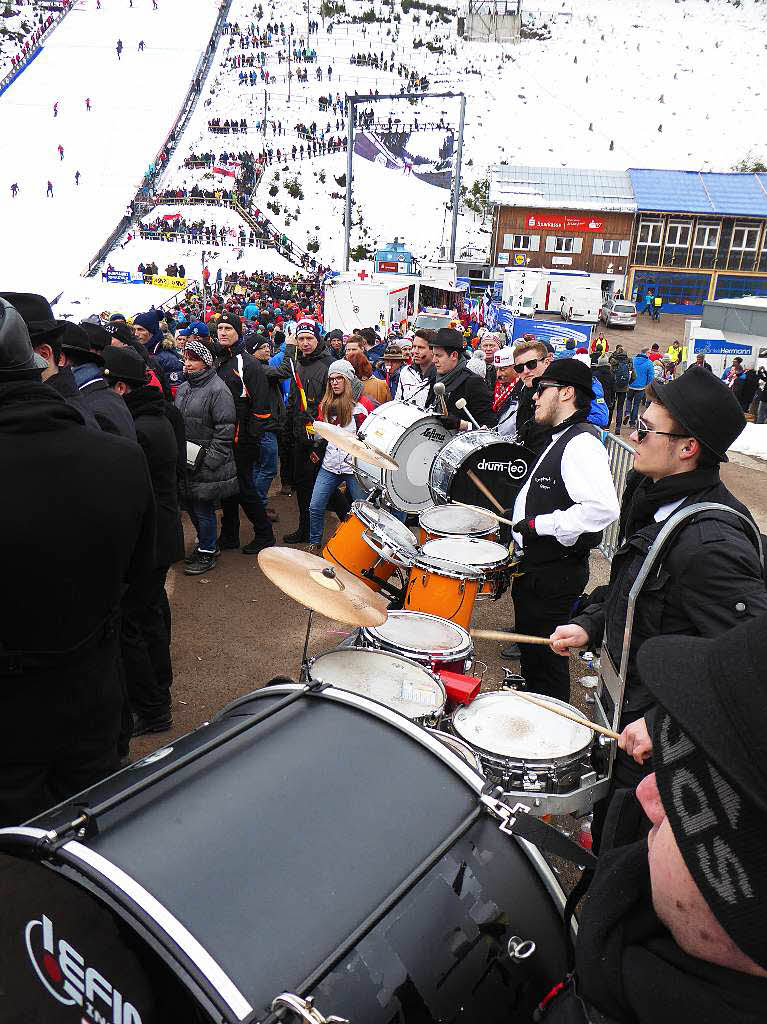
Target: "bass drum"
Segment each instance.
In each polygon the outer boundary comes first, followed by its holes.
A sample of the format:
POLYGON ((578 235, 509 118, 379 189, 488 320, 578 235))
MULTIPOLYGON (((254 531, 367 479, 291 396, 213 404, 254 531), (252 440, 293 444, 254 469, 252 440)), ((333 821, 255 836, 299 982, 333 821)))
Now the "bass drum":
POLYGON ((379 469, 355 458, 356 475, 359 481, 368 491, 378 488, 383 489, 390 504, 400 512, 417 513, 433 504, 429 489, 429 474, 436 454, 453 435, 438 416, 402 402, 392 401, 376 407, 359 429, 358 437, 391 457, 398 463, 399 469, 395 471, 379 469))
POLYGON ((455 500, 497 512, 485 495, 467 476, 471 469, 506 509, 511 509, 517 494, 525 482, 534 464, 534 456, 526 447, 487 429, 482 429, 458 434, 441 449, 434 459, 430 472, 429 487, 432 499, 437 506, 455 500))
POLYGON ((315 1019, 306 1009, 309 996, 323 1019, 335 1015, 357 1024, 477 1024, 515 1024, 530 1020, 537 1001, 566 974, 561 889, 543 859, 528 844, 501 833, 493 806, 479 798, 484 780, 442 742, 387 707, 343 690, 277 684, 240 699, 207 724, 21 827, 0 829, 0 880, 3 920, 0 936, 4 1005, 14 1021, 77 1024, 82 1019, 130 1024, 295 1023, 315 1019))

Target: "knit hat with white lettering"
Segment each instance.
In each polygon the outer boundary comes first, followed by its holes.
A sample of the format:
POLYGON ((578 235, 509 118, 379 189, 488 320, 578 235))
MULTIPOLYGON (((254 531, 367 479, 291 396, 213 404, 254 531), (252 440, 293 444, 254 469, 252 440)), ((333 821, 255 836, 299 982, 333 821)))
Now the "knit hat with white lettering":
POLYGON ((764 698, 764 666, 767 655, 767 615, 760 615, 714 639, 673 636, 652 638, 642 646, 637 659, 642 680, 662 705, 653 728, 653 757, 658 788, 669 823, 686 866, 715 918, 740 950, 762 967, 767 967, 767 797, 767 703, 764 698))

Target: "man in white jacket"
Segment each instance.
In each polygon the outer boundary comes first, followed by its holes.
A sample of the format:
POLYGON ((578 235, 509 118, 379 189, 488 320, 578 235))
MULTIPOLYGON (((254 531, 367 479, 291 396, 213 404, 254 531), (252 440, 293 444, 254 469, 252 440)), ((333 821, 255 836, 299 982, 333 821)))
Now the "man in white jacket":
POLYGON ((425 409, 430 386, 436 375, 436 371, 433 362, 433 353, 430 345, 437 333, 428 329, 421 329, 414 337, 412 347, 413 363, 404 365, 399 375, 399 379, 394 397, 398 401, 412 401, 419 409, 425 409))

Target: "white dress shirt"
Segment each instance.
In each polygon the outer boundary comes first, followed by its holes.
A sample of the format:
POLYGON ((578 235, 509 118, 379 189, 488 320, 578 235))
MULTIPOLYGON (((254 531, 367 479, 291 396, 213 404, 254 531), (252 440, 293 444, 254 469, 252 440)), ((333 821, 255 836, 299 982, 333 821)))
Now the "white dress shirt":
MULTIPOLYGON (((582 534, 599 532, 616 520, 619 514, 619 503, 612 477, 606 448, 597 437, 584 431, 569 440, 562 454, 561 469, 562 481, 574 503, 570 508, 535 517, 535 532, 541 536, 552 536, 563 546, 572 547, 582 534)), ((515 523, 528 518, 525 510, 530 483, 538 467, 556 442, 562 431, 552 435, 552 440, 537 461, 525 484, 518 494, 514 504, 513 519, 515 523)), ((513 536, 518 546, 523 547, 522 537, 514 531, 513 536)))

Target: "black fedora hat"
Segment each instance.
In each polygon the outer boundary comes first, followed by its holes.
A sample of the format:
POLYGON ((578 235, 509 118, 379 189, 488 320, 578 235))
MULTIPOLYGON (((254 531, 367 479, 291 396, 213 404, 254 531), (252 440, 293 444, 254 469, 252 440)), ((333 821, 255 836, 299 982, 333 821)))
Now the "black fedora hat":
POLYGON ((41 343, 46 340, 61 334, 61 321, 57 321, 54 317, 52 309, 46 298, 40 294, 32 293, 0 292, 0 297, 6 300, 19 312, 27 327, 33 345, 41 343))
POLYGON ((105 367, 103 372, 104 376, 110 384, 120 380, 132 386, 142 386, 147 383, 146 370, 146 365, 139 355, 130 348, 109 345, 103 353, 105 367))
POLYGON ((552 361, 534 383, 548 382, 565 385, 569 385, 579 389, 593 399, 595 395, 592 384, 592 375, 589 367, 578 359, 565 358, 552 361))
POLYGON ((445 349, 447 351, 463 351, 465 344, 464 336, 458 331, 452 328, 443 328, 438 329, 435 339, 429 343, 430 347, 436 347, 445 349))
POLYGON ((92 348, 98 351, 103 351, 107 347, 111 345, 112 339, 112 334, 105 329, 101 324, 86 320, 81 322, 80 326, 88 337, 92 348))
POLYGON ((726 451, 744 429, 746 421, 741 407, 732 390, 722 381, 704 367, 693 365, 678 377, 664 384, 656 383, 652 385, 652 391, 660 402, 681 426, 699 441, 721 461, 728 461, 726 451))
POLYGON ((62 330, 61 339, 61 347, 63 352, 89 355, 89 361, 99 366, 104 366, 104 359, 101 353, 92 351, 91 339, 84 329, 79 325, 66 321, 57 321, 62 330))

